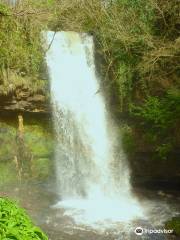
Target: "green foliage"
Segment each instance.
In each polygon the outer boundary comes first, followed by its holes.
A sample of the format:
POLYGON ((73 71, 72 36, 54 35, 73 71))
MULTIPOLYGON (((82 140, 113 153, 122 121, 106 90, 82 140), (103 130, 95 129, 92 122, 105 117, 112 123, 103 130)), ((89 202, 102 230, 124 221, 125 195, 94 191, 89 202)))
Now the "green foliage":
POLYGON ((171 119, 170 115, 172 114, 170 106, 167 105, 165 99, 161 100, 157 97, 154 97, 150 96, 144 101, 146 102, 142 105, 144 106, 137 106, 131 105, 131 110, 134 115, 143 119, 145 124, 149 124, 152 127, 156 129, 162 128, 167 128, 171 122, 170 123, 171 119))
POLYGON ((173 217, 172 219, 167 222, 166 221, 165 227, 168 229, 173 229, 173 233, 177 235, 178 236, 180 236, 180 217, 173 217))
POLYGON ((42 40, 40 36, 40 30, 46 29, 46 25, 56 30, 70 30, 82 32, 91 32, 96 36, 97 42, 106 64, 104 85, 107 91, 113 91, 116 87, 116 105, 120 112, 129 110, 127 108, 129 102, 133 101, 134 91, 141 91, 144 97, 147 93, 151 95, 151 91, 156 91, 156 83, 167 81, 167 75, 173 72, 173 79, 177 78, 178 49, 178 35, 173 33, 177 32, 178 22, 178 1, 176 0, 166 2, 151 0, 146 1, 140 0, 116 0, 102 5, 102 0, 82 1, 63 1, 51 0, 47 1, 43 0, 39 1, 25 0, 16 6, 17 10, 10 17, 2 19, 2 38, 4 46, 2 50, 2 61, 6 69, 17 69, 18 74, 30 74, 31 76, 38 73, 40 64, 42 60, 42 40), (40 14, 30 15, 28 11, 32 12, 36 11, 45 13, 46 17, 40 14), (18 10, 26 13, 18 16, 17 14, 18 10), (166 68, 165 64, 171 67, 166 68), (105 77, 110 76, 108 80, 105 77), (175 35, 177 37, 172 40, 175 35))
POLYGON ((159 145, 156 149, 156 150, 160 159, 164 159, 165 160, 166 159, 168 154, 172 151, 173 148, 171 143, 166 143, 159 145))
POLYGON ((152 128, 156 130, 159 129, 163 130, 169 128, 172 124, 176 124, 179 118, 180 114, 180 94, 178 95, 174 95, 170 90, 165 97, 161 98, 153 96, 151 96, 147 97, 147 98, 142 106, 135 105, 131 105, 131 110, 132 114, 143 119, 143 123, 145 124, 149 124, 152 128))
POLYGON ((42 231, 37 227, 35 227, 23 209, 19 208, 16 204, 9 200, 8 199, 0 198, 0 239, 4 240, 7 239, 11 240, 9 239, 15 240, 13 239, 20 240, 30 240, 34 239, 39 240, 46 240, 48 239, 42 231))
POLYGON ((38 89, 46 89, 43 83, 39 81, 39 72, 44 53, 42 49, 43 40, 40 32, 48 27, 57 31, 66 30, 81 32, 88 32, 95 36, 99 54, 103 57, 103 64, 102 71, 105 75, 102 79, 102 84, 104 91, 108 94, 110 103, 117 117, 123 112, 129 113, 133 111, 133 117, 139 119, 138 126, 143 126, 143 138, 147 136, 149 143, 156 146, 157 150, 162 158, 171 150, 175 149, 175 143, 177 136, 179 109, 179 60, 180 56, 179 19, 179 0, 166 1, 158 0, 120 0, 108 1, 103 4, 101 0, 82 1, 52 0, 42 0, 38 1, 28 0, 24 0, 13 9, 2 4, 0 6, 0 50, 0 92, 8 93, 18 85, 25 85, 34 92, 38 89))
MULTIPOLYGON (((0 14, 0 90, 2 94, 8 92, 8 86, 11 86, 11 91, 17 86, 25 86, 30 88, 30 90, 37 85, 39 86, 41 84, 35 83, 40 81, 40 70, 41 66, 44 56, 44 51, 42 47, 42 39, 41 35, 42 25, 38 20, 38 18, 34 17, 30 14, 27 13, 35 11, 34 7, 29 5, 27 1, 23 1, 21 5, 19 5, 14 9, 7 6, 9 5, 1 4, 0 7, 0 11, 6 12, 8 14, 0 14)), ((44 89, 44 85, 41 85, 41 90, 44 89)), ((36 91, 39 90, 37 86, 36 91)))
POLYGON ((6 16, 10 14, 11 12, 9 8, 5 5, 0 3, 0 16, 6 16))
POLYGON ((179 40, 177 35, 178 23, 178 0, 169 1, 151 0, 146 1, 140 0, 121 0, 111 1, 103 6, 101 1, 95 1, 93 0, 89 2, 83 0, 79 3, 75 1, 70 2, 64 1, 59 6, 59 14, 56 19, 56 24, 57 29, 83 31, 89 32, 95 35, 99 49, 106 65, 103 69, 105 77, 103 84, 105 91, 111 92, 113 104, 116 108, 116 113, 128 111, 128 104, 136 101, 137 95, 141 100, 146 99, 148 95, 151 96, 159 94, 162 95, 166 92, 169 86, 173 87, 178 85, 179 40))
POLYGON ((180 92, 176 89, 177 90, 170 89, 164 97, 161 98, 153 96, 148 96, 143 105, 135 105, 131 104, 131 114, 136 117, 140 122, 146 133, 147 130, 148 134, 146 134, 151 142, 157 145, 156 150, 160 158, 166 158, 167 155, 173 148, 174 143, 172 133, 175 132, 179 121, 180 113, 180 92))
POLYGON ((131 127, 125 124, 122 127, 121 125, 120 134, 122 136, 122 140, 123 148, 127 153, 133 153, 135 149, 135 145, 133 133, 131 127))
POLYGON ((42 56, 41 52, 42 50, 40 38, 39 31, 34 25, 31 19, 27 17, 23 19, 19 19, 18 17, 10 16, 8 17, 4 17, 1 19, 0 26, 1 31, 0 40, 1 40, 0 45, 1 45, 0 58, 1 62, 0 63, 1 67, 3 67, 7 70, 17 70, 20 75, 25 74, 30 74, 32 75, 36 73, 42 60, 42 56))

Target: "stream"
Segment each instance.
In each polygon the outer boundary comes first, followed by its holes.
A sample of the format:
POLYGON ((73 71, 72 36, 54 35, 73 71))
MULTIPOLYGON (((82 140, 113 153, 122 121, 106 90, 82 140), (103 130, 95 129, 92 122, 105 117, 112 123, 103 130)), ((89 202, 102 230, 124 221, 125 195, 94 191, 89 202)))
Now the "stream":
POLYGON ((163 223, 173 216, 178 216, 180 208, 179 204, 180 196, 178 192, 174 191, 155 191, 144 189, 134 189, 142 207, 148 207, 147 214, 148 218, 143 219, 135 219, 131 221, 114 223, 110 222, 106 225, 101 222, 94 227, 94 226, 83 224, 77 224, 72 217, 65 215, 66 210, 62 208, 56 209, 54 206, 58 199, 55 191, 53 182, 47 183, 28 182, 23 184, 17 184, 9 186, 5 186, 0 190, 2 195, 10 197, 18 202, 21 206, 25 208, 32 218, 34 223, 41 227, 48 236, 50 240, 127 240, 145 239, 152 240, 169 240, 173 239, 178 240, 178 238, 169 234, 144 234, 141 236, 137 236, 134 232, 135 229, 140 226, 143 228, 152 229, 164 229, 163 223))

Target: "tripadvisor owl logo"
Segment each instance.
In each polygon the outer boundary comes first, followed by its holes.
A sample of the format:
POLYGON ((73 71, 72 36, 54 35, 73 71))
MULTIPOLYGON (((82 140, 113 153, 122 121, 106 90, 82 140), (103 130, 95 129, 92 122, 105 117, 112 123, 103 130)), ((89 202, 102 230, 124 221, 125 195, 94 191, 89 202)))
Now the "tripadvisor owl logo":
POLYGON ((137 227, 135 230, 135 234, 138 235, 142 235, 143 233, 143 228, 141 227, 137 227))

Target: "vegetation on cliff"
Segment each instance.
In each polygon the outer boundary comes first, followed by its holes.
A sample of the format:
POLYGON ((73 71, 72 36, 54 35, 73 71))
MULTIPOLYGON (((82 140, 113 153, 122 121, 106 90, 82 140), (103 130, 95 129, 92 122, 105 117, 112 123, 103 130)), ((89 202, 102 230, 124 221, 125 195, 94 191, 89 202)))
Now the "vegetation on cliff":
POLYGON ((31 5, 26 1, 22 1, 22 4, 16 8, 0 3, 0 95, 7 95, 12 92, 18 87, 27 88, 32 92, 43 91, 45 87, 46 82, 41 79, 40 72, 44 56, 43 54, 44 52, 42 44, 42 39, 41 34, 42 26, 39 20, 33 11, 31 5))
MULTIPOLYGON (((135 132, 132 136, 137 143, 136 129, 141 129, 141 136, 147 144, 151 146, 151 151, 157 152, 158 157, 165 159, 170 151, 176 151, 180 143, 178 128, 179 128, 179 122, 180 110, 179 105, 180 101, 179 68, 178 64, 180 57, 179 18, 179 1, 175 0, 170 1, 152 0, 145 1, 141 0, 125 0, 107 1, 103 5, 102 1, 93 1, 63 1, 58 5, 58 9, 54 26, 55 30, 67 30, 84 31, 94 35, 98 47, 99 53, 103 59, 102 70, 104 76, 102 79, 102 87, 109 99, 111 109, 115 114, 118 122, 121 115, 125 114, 128 118, 132 118, 134 123, 131 127, 135 132)), ((135 151, 138 149, 133 147, 135 151)))
POLYGON ((123 113, 129 118, 133 118, 132 133, 137 140, 136 130, 141 129, 142 138, 150 145, 153 146, 151 150, 157 152, 160 157, 165 158, 170 151, 175 151, 180 143, 178 131, 180 111, 179 107, 180 95, 179 84, 178 80, 179 76, 179 51, 180 47, 179 28, 179 0, 168 1, 158 0, 126 0, 104 1, 99 0, 83 1, 69 1, 65 0, 59 1, 55 0, 43 1, 24 0, 17 3, 15 7, 8 6, 4 4, 0 4, 0 26, 1 30, 0 41, 1 46, 0 55, 1 67, 0 76, 1 84, 0 89, 5 86, 12 87, 11 81, 22 82, 27 84, 33 89, 43 88, 44 81, 39 80, 44 54, 42 47, 43 42, 42 38, 41 31, 48 28, 56 31, 65 30, 69 30, 83 32, 88 32, 95 36, 98 51, 103 60, 101 70, 104 75, 102 79, 102 88, 108 97, 111 108, 118 122, 123 113))
POLYGON ((1 198, 0 199, 0 239, 7 239, 12 240, 10 239, 23 240, 33 240, 31 239, 40 240, 46 240, 48 239, 42 231, 37 227, 33 225, 33 224, 23 209, 19 208, 15 203, 7 199, 1 198))

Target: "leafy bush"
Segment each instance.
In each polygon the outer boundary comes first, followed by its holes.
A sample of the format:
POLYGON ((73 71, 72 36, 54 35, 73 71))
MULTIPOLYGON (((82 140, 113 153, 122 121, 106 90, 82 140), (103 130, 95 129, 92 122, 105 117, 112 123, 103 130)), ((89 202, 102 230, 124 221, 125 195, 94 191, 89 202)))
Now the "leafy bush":
POLYGON ((146 136, 149 136, 151 141, 156 146, 156 150, 160 158, 166 158, 167 154, 172 151, 175 144, 172 133, 175 132, 178 125, 180 114, 180 93, 178 90, 170 89, 164 97, 160 98, 156 96, 148 96, 143 105, 139 105, 131 104, 131 114, 137 118, 144 129, 144 132, 147 132, 146 136))
POLYGON ((160 98, 156 96, 148 96, 143 105, 131 105, 131 113, 135 116, 140 117, 138 118, 142 119, 144 124, 148 124, 150 125, 152 129, 156 130, 158 129, 163 130, 167 130, 170 126, 174 126, 177 122, 179 118, 180 114, 180 92, 176 95, 172 94, 172 93, 170 90, 165 97, 161 98, 160 98))
POLYGON ((170 123, 171 119, 170 115, 172 114, 171 109, 169 105, 172 105, 167 102, 167 99, 160 100, 158 97, 150 96, 149 95, 142 106, 139 106, 131 105, 131 110, 134 115, 144 120, 144 124, 148 124, 153 128, 159 129, 160 128, 162 129, 167 128, 170 123))
POLYGON ((23 209, 19 208, 16 204, 9 200, 8 199, 0 198, 0 239, 4 240, 6 239, 11 240, 30 240, 34 239, 39 240, 48 240, 47 236, 37 227, 35 227, 23 209))

